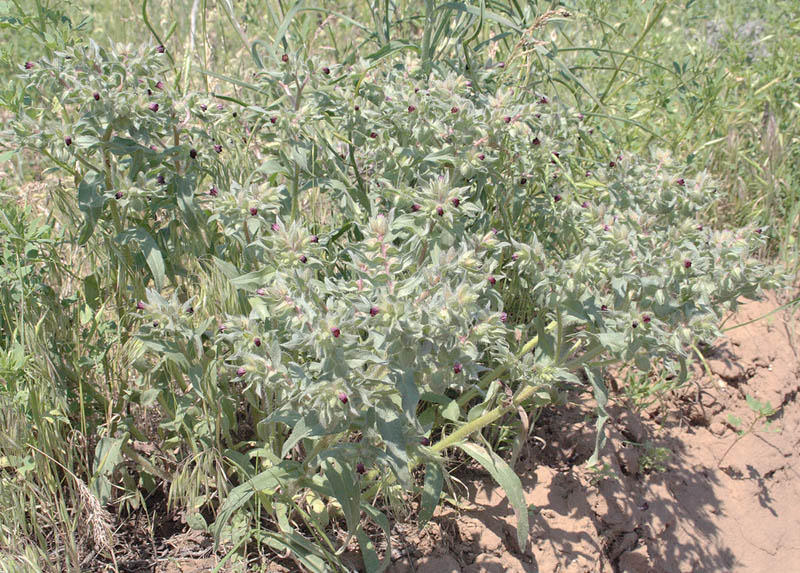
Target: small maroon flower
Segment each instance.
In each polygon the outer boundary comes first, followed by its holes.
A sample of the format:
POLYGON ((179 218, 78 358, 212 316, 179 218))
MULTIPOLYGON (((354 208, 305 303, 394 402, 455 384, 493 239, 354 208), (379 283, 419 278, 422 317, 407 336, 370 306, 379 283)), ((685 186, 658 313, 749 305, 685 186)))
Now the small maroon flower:
POLYGON ((363 463, 359 462, 358 464, 357 462, 356 469, 357 473, 363 475, 366 471, 366 469, 363 463))
POLYGON ((548 104, 549 102, 548 98, 546 96, 542 96, 539 101, 540 104, 548 104))
POLYGON ((498 65, 499 68, 501 69, 505 68, 505 63, 503 62, 499 62, 498 65))
POLYGON ((187 314, 192 315, 194 314, 194 309, 191 305, 187 310, 187 314))
POLYGON ((271 224, 271 230, 274 232, 278 232, 280 229, 280 227, 278 223, 275 223, 271 224))
POLYGON ((217 188, 212 186, 209 191, 209 195, 213 197, 217 197, 218 196, 218 192, 217 188))
POLYGON ((262 340, 258 337, 257 336, 254 340, 254 344, 256 347, 260 347, 262 343, 262 340))
POLYGON ((66 145, 67 146, 71 146, 73 142, 72 138, 69 136, 65 136, 64 141, 66 145))
POLYGON ((220 333, 224 333, 227 329, 226 325, 223 324, 218 327, 218 332, 220 333))
POLYGON ((649 324, 651 321, 651 317, 648 315, 643 315, 642 320, 645 324, 649 324))
POLYGON ((414 93, 419 93, 420 89, 421 88, 416 87, 414 90, 414 93))
POLYGON ((166 184, 165 177, 161 174, 159 174, 156 178, 156 182, 160 185, 162 185, 166 184))
POLYGON ((687 270, 688 269, 692 267, 692 261, 688 259, 684 260, 684 266, 687 270))
POLYGON ((156 47, 156 52, 161 54, 165 53, 165 46, 163 45, 159 45, 157 46, 156 47))
POLYGON ((219 154, 222 152, 222 145, 218 144, 214 144, 216 145, 213 145, 213 148, 216 153, 219 154))
POLYGON ((681 178, 676 181, 676 184, 682 187, 685 186, 685 180, 682 178, 681 178))
POLYGON ((261 287, 256 290, 256 294, 260 296, 264 296, 266 294, 266 290, 262 287, 261 287))
POLYGON ((150 150, 157 152, 158 150, 157 146, 156 146, 152 144, 149 147, 150 150))
POLYGON ((159 321, 156 320, 155 322, 154 320, 152 324, 153 328, 157 328, 159 325, 159 321))
POLYGON ((93 95, 93 97, 95 101, 99 101, 100 99, 100 94, 98 92, 94 92, 93 95))
POLYGON ((325 75, 329 75, 330 73, 330 68, 328 67, 324 67, 323 66, 322 71, 325 75))
POLYGON ((119 200, 120 199, 123 197, 123 192, 121 191, 117 191, 115 194, 115 199, 119 200))
POLYGON ((145 309, 145 303, 142 301, 137 301, 136 305, 136 309, 141 311, 145 309))
POLYGON ((638 326, 638 322, 636 321, 632 321, 632 325, 631 323, 632 328, 636 329, 638 326))
POLYGON ((270 123, 272 124, 276 124, 278 119, 276 116, 272 116, 271 118, 270 116, 270 123))
POLYGON ((337 338, 340 336, 341 332, 339 328, 337 327, 331 327, 330 331, 335 338, 337 338))
POLYGON ((508 124, 510 123, 512 119, 511 116, 505 116, 504 118, 504 122, 508 124))
POLYGON ((585 172, 585 176, 587 177, 591 177, 592 176, 592 172, 588 170, 585 172))
POLYGON ((452 114, 457 114, 459 112, 459 108, 455 106, 453 106, 450 111, 451 111, 452 114))
POLYGON ((487 280, 493 287, 496 283, 496 279, 493 275, 489 275, 487 278, 487 280))
POLYGON ((478 156, 478 159, 482 161, 485 160, 485 155, 484 153, 480 153, 478 156))
POLYGON ((370 132, 369 137, 373 139, 377 138, 378 136, 378 134, 377 133, 373 131, 374 132, 370 132))
POLYGON ((430 439, 424 436, 420 438, 420 444, 423 446, 428 447, 430 444, 430 439))
POLYGON ((520 178, 520 185, 526 185, 527 183, 527 178, 523 176, 523 177, 520 178))
POLYGON ((191 148, 189 152, 189 154, 192 159, 196 159, 196 158, 198 154, 197 150, 195 148, 191 148))
POLYGON ((505 312, 501 312, 500 314, 500 318, 501 322, 505 323, 507 321, 508 317, 507 313, 505 312))
POLYGON ((249 210, 250 214, 255 217, 258 213, 258 209, 255 207, 251 207, 249 210))
POLYGON ((348 395, 344 392, 340 392, 339 391, 338 396, 339 401, 343 404, 347 404, 349 400, 348 395))
POLYGON ((304 264, 307 263, 308 258, 304 255, 300 255, 299 260, 300 262, 304 264))
POLYGON ((413 212, 417 212, 421 209, 421 205, 414 203, 413 205, 412 203, 411 210, 413 212))
POLYGON ((205 104, 200 104, 200 106, 199 106, 202 112, 203 110, 203 112, 207 111, 207 105, 205 104))
POLYGON ((701 224, 697 226, 697 230, 699 231, 703 231, 703 227, 704 228, 702 224, 701 224))
POLYGON ((603 304, 600 309, 602 311, 607 311, 608 309, 607 305, 603 304))
POLYGON ((416 107, 412 105, 409 105, 407 109, 408 113, 413 113, 415 110, 416 112, 416 107))
POLYGON ((536 146, 540 145, 540 141, 538 137, 536 137, 531 141, 532 145, 536 146))
POLYGON ((456 374, 458 374, 462 372, 463 368, 461 363, 457 362, 456 362, 453 367, 453 372, 456 374))
POLYGON ((514 261, 518 260, 519 256, 519 253, 515 253, 517 252, 513 253, 511 257, 512 259, 512 261, 514 261))
POLYGON ((369 311, 370 316, 375 317, 378 313, 379 315, 380 309, 376 306, 372 306, 369 311))
POLYGON ((316 235, 312 235, 310 238, 310 242, 314 244, 317 244, 319 241, 319 237, 316 235))
POLYGON ((281 60, 285 63, 289 61, 289 57, 288 54, 285 53, 281 55, 281 60))
POLYGON ((460 199, 457 197, 455 197, 451 199, 451 203, 452 203, 454 207, 458 208, 460 204, 460 199))
POLYGON ((614 161, 610 161, 608 165, 609 165, 610 168, 612 168, 616 167, 616 162, 614 161))
POLYGON ((358 104, 354 105, 354 111, 358 111, 360 110, 360 106, 358 104))
POLYGON ((157 112, 159 109, 159 104, 157 103, 152 103, 149 105, 149 109, 153 112, 157 112))
POLYGON ((156 88, 160 90, 162 90, 164 86, 163 82, 159 80, 155 85, 156 88))
POLYGON ((762 234, 762 228, 758 228, 754 231, 758 234, 762 234))
POLYGON ((27 70, 29 70, 33 68, 35 64, 33 62, 27 61, 24 64, 24 68, 27 70))
POLYGON ((590 206, 588 201, 583 201, 581 205, 582 208, 588 208, 590 206))
POLYGON ((562 200, 562 196, 559 194, 555 194, 553 198, 554 202, 558 202, 562 200))
POLYGON ((444 211, 443 207, 439 206, 438 206, 436 210, 437 214, 441 217, 442 215, 443 217, 444 211))
POLYGON ((237 376, 242 377, 246 374, 246 369, 243 367, 239 367, 236 372, 237 376))

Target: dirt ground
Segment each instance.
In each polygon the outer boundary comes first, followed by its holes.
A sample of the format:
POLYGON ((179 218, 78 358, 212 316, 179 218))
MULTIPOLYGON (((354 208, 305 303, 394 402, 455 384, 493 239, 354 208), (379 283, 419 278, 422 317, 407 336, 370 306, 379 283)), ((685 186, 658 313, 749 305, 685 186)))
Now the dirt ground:
MULTIPOLYGON (((705 352, 711 378, 700 367, 693 383, 669 396, 672 413, 665 418, 657 405, 637 414, 619 404, 612 409, 603 461, 609 463, 607 478, 588 472, 584 462, 592 452, 594 436, 584 417, 592 411, 588 404, 555 411, 541 418, 532 452, 516 468, 525 486, 527 503, 532 504, 530 545, 524 552, 515 543, 513 513, 499 490, 480 475, 467 482, 472 503, 467 511, 444 509, 422 533, 409 532, 392 573, 499 572, 708 572, 731 571, 763 572, 800 571, 800 405, 796 399, 800 383, 800 359, 795 331, 798 321, 788 321, 784 312, 729 332, 727 337, 705 352), (746 400, 747 394, 776 408, 767 429, 763 418, 740 438, 729 416, 740 418, 739 429, 748 430, 757 416, 746 400)), ((774 299, 746 304, 729 324, 743 324, 780 306, 774 299)))
MULTIPOLYGON (((531 535, 527 548, 517 546, 513 514, 502 492, 480 470, 463 470, 456 476, 468 490, 466 507, 459 509, 444 505, 422 532, 412 523, 394 525, 392 573, 565 572, 785 572, 800 571, 800 407, 796 396, 800 387, 800 358, 795 330, 800 323, 782 311, 757 322, 731 330, 726 338, 704 351, 711 377, 699 362, 693 382, 668 395, 666 402, 636 412, 627 407, 621 393, 617 394, 606 431, 608 438, 601 460, 607 464, 603 473, 589 471, 585 463, 594 448, 593 411, 591 402, 545 412, 537 421, 535 434, 517 465, 531 512, 531 535), (767 427, 747 402, 748 395, 775 408, 767 427)), ((144 559, 122 562, 119 570, 169 573, 210 571, 220 560, 212 554, 208 537, 173 523, 174 531, 160 533, 161 544, 144 559)), ((742 324, 775 310, 780 303, 774 297, 762 302, 747 303, 727 325, 742 324)), ((267 570, 292 571, 292 565, 285 560, 267 570)))

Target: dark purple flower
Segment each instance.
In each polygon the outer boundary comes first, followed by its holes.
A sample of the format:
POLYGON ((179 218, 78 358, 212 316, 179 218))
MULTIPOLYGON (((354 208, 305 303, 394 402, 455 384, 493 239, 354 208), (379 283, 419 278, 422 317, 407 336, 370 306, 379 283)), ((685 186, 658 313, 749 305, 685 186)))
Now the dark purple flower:
POLYGON ((612 168, 616 167, 616 162, 614 161, 610 161, 609 163, 609 167, 612 168))
POLYGON ((588 208, 590 206, 588 201, 583 201, 581 205, 582 208, 588 208))
POLYGON ((67 146, 71 146, 73 142, 72 138, 69 136, 65 136, 64 141, 66 145, 67 146))
POLYGON ((319 237, 316 235, 312 235, 310 238, 310 242, 314 244, 318 243, 319 241, 319 237))
POLYGON ((274 232, 278 232, 280 229, 280 227, 278 223, 275 223, 271 224, 271 230, 274 232))
POLYGON ((337 327, 331 327, 330 331, 335 338, 337 338, 340 336, 341 332, 339 328, 337 327))
POLYGON ((552 154, 554 157, 558 158, 560 157, 560 153, 557 151, 553 151, 552 154))
POLYGON ((162 81, 159 80, 155 85, 156 88, 160 90, 163 89, 164 85, 162 81))
POLYGON ((153 112, 157 112, 159 109, 159 104, 157 103, 152 103, 149 105, 149 109, 153 112))
POLYGON ((195 148, 191 148, 189 152, 189 154, 192 159, 196 159, 198 153, 196 149, 195 148))
POLYGON ((93 97, 95 101, 99 101, 100 99, 100 94, 98 92, 94 92, 93 95, 93 97))
POLYGON ((762 234, 762 228, 758 228, 754 231, 758 234, 762 234))
POLYGON ((227 329, 226 325, 222 324, 224 325, 219 325, 218 330, 219 333, 224 333, 227 329))
POLYGON ((242 377, 246 374, 246 369, 243 367, 239 367, 236 372, 237 376, 242 377))
POLYGON ((536 146, 540 145, 540 141, 538 137, 536 137, 531 141, 532 145, 536 146))
POLYGON ((701 224, 697 226, 697 230, 699 231, 703 231, 703 225, 701 224))
POLYGON ((512 261, 514 261, 518 260, 519 256, 519 253, 515 253, 517 252, 513 253, 511 257, 512 259, 512 261))
POLYGON ((249 210, 250 214, 255 217, 258 213, 258 209, 255 207, 251 207, 249 210))
POLYGON ((363 475, 366 471, 366 469, 363 463, 359 462, 356 466, 356 470, 358 474, 362 474, 363 475))
POLYGON ((500 62, 497 64, 500 69, 503 69, 505 67, 505 63, 504 62, 500 62))
POLYGON ((512 119, 511 116, 505 116, 504 118, 504 122, 508 124, 510 123, 512 119))
POLYGON ((256 294, 260 296, 264 296, 266 294, 266 290, 263 288, 261 287, 256 290, 256 294))
POLYGON ((607 311, 608 309, 607 305, 603 304, 600 309, 602 311, 607 311))
POLYGON ((209 195, 213 197, 217 197, 218 196, 218 192, 217 188, 212 186, 209 191, 209 195))
POLYGON ((424 436, 420 438, 420 444, 423 446, 428 447, 430 444, 430 439, 424 436))
POLYGON ((493 287, 496 283, 496 279, 493 275, 489 275, 487 278, 487 280, 493 287))
POLYGON ((154 320, 152 324, 153 328, 157 328, 159 325, 159 321, 156 320, 155 322, 154 320))
POLYGON ((558 202, 562 200, 562 196, 559 194, 555 194, 553 198, 554 202, 558 202))
POLYGON ((159 45, 157 46, 156 47, 156 52, 161 54, 165 53, 165 46, 163 45, 159 45))
POLYGON ((459 108, 455 106, 453 106, 450 111, 451 111, 452 114, 457 114, 459 112, 459 108))
POLYGON ((421 209, 421 205, 414 203, 413 205, 412 203, 411 210, 413 212, 417 212, 421 209))
POLYGON ((370 132, 369 137, 373 139, 377 138, 378 136, 378 134, 377 133, 373 131, 374 132, 370 132))
POLYGON ((261 339, 258 337, 257 336, 254 340, 254 344, 256 347, 260 347, 262 343, 261 339))
POLYGON ((325 75, 329 75, 330 73, 330 68, 328 67, 324 67, 323 66, 322 71, 325 75))
POLYGON ((377 306, 372 306, 369 311, 370 316, 374 317, 375 316, 378 314, 379 314, 380 310, 377 306))
POLYGON ((416 109, 416 107, 412 105, 409 105, 407 109, 408 113, 413 113, 416 109))
POLYGON ((347 404, 349 400, 348 395, 344 392, 340 392, 339 391, 338 396, 339 401, 343 404, 347 404))
POLYGON ((685 180, 682 178, 681 178, 676 181, 676 184, 682 187, 685 186, 685 180))
POLYGON ((289 57, 288 54, 285 53, 281 55, 281 60, 285 63, 289 61, 289 57))
POLYGON ((443 207, 439 206, 438 206, 436 210, 437 214, 441 217, 442 215, 443 217, 444 211, 443 207))
POLYGON ((632 321, 632 325, 631 323, 632 328, 636 329, 638 326, 638 322, 636 321, 632 321))
POLYGON ((485 155, 484 153, 480 153, 478 156, 478 159, 482 161, 485 160, 485 155))
POLYGON ((159 174, 156 178, 156 182, 160 185, 162 185, 166 184, 165 177, 161 174, 159 174))
POLYGON ((458 208, 460 204, 460 199, 457 197, 455 197, 451 199, 451 203, 452 203, 454 207, 458 208))
POLYGON ((24 64, 24 68, 27 70, 29 70, 33 68, 34 67, 34 63, 29 61, 26 61, 24 64))
POLYGON ((416 87, 414 90, 415 95, 417 93, 419 93, 420 89, 421 88, 416 87))
POLYGON ((202 112, 203 110, 203 112, 207 111, 207 105, 205 104, 200 104, 200 106, 199 106, 202 112))
POLYGON ((120 199, 123 197, 123 192, 121 191, 117 191, 115 194, 115 199, 119 200, 120 199))
POLYGON ((501 322, 505 323, 507 321, 508 317, 507 313, 505 312, 501 312, 500 314, 500 318, 501 322))
POLYGON ((643 315, 642 320, 645 324, 649 324, 651 321, 651 317, 648 315, 643 315))
POLYGON ((456 374, 458 374, 462 372, 463 368, 461 363, 457 362, 456 362, 453 367, 453 372, 456 374))
POLYGON ((688 269, 692 267, 692 261, 688 259, 684 260, 684 266, 687 270, 688 269))
POLYGON ((527 183, 527 178, 523 176, 523 177, 520 178, 520 185, 526 185, 527 183))
POLYGON ((187 314, 192 315, 194 314, 194 309, 191 305, 187 310, 187 314))
POLYGON ((542 96, 539 101, 540 104, 548 104, 549 102, 547 97, 546 96, 542 96))
POLYGON ((218 144, 214 144, 216 145, 213 145, 213 148, 216 153, 219 154, 222 152, 222 145, 218 144))
POLYGON ((145 303, 142 301, 137 301, 136 305, 136 309, 140 311, 145 309, 145 303))
POLYGON ((585 172, 585 176, 587 177, 591 177, 592 176, 592 172, 588 170, 585 172))
POLYGON ((358 104, 354 105, 354 111, 358 111, 360 110, 360 106, 358 104))
POLYGON ((299 257, 299 261, 304 264, 307 263, 307 258, 306 256, 301 254, 299 257))
POLYGON ((278 118, 275 116, 271 116, 270 119, 271 124, 276 124, 278 118))

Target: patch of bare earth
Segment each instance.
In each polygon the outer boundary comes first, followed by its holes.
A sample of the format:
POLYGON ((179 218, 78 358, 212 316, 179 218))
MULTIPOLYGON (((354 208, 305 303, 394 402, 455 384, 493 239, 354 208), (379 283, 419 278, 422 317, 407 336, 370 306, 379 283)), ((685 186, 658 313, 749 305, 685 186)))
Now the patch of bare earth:
MULTIPOLYGON (((537 422, 536 439, 516 465, 531 509, 531 534, 527 548, 516 546, 513 514, 504 497, 487 476, 475 473, 459 476, 468 487, 470 504, 464 509, 441 508, 422 533, 411 527, 396 526, 393 573, 500 572, 703 572, 736 571, 759 572, 800 571, 800 405, 796 399, 800 383, 800 360, 794 332, 798 322, 779 312, 771 317, 733 330, 705 354, 712 377, 699 367, 694 381, 670 396, 670 415, 657 407, 637 413, 625 407, 621 396, 611 411, 603 460, 616 477, 602 478, 588 471, 584 463, 593 449, 594 436, 585 416, 593 414, 590 402, 546 412, 537 422), (776 408, 768 429, 762 420, 741 438, 735 429, 748 428, 756 415, 746 401, 747 394, 776 408), (657 452, 672 454, 654 469, 657 452), (730 414, 742 420, 738 427, 731 423, 730 414)), ((773 299, 745 304, 731 324, 742 324, 776 309, 779 304, 773 299)))

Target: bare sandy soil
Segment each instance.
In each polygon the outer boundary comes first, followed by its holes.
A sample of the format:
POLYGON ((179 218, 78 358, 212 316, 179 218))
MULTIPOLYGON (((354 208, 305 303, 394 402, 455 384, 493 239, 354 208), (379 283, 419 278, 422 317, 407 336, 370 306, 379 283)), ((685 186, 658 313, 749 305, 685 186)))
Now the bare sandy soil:
MULTIPOLYGON (((525 485, 527 502, 533 505, 530 544, 524 551, 515 545, 513 514, 502 493, 480 474, 467 481, 472 503, 466 511, 443 509, 422 533, 407 532, 405 553, 393 566, 394 573, 495 572, 708 572, 731 571, 764 572, 800 571, 800 405, 796 399, 800 383, 800 360, 794 331, 797 323, 780 312, 771 317, 730 331, 728 336, 706 352, 711 378, 699 367, 695 381, 670 396, 671 413, 665 418, 658 406, 636 413, 619 404, 612 409, 604 458, 613 476, 599 480, 583 463, 592 452, 594 436, 584 417, 591 414, 590 403, 549 412, 540 419, 537 433, 545 442, 536 441, 516 468, 525 485), (728 415, 741 419, 738 429, 747 430, 757 415, 746 401, 747 394, 776 408, 767 429, 763 418, 740 438, 728 415), (656 453, 670 454, 659 466, 656 453)), ((772 311, 779 305, 774 299, 745 305, 730 324, 741 324, 772 311)))

